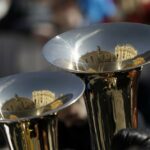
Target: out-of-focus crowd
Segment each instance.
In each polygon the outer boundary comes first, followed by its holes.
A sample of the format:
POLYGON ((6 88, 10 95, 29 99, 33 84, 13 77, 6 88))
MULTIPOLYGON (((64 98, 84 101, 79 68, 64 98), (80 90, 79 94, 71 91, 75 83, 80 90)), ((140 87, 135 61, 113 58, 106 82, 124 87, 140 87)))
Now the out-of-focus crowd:
MULTIPOLYGON (((7 1, 9 9, 4 5, 0 4, 1 5, 0 10, 4 9, 0 12, 3 16, 5 13, 5 17, 1 18, 0 25, 0 29, 14 30, 21 31, 30 32, 40 37, 44 38, 48 38, 52 37, 57 34, 76 27, 89 25, 89 24, 105 22, 120 21, 128 21, 135 22, 150 23, 150 1, 148 0, 108 0, 5 0, 5 4, 7 1), (6 8, 9 11, 6 15, 6 8)), ((1 3, 4 1, 4 0, 0 0, 1 3)))

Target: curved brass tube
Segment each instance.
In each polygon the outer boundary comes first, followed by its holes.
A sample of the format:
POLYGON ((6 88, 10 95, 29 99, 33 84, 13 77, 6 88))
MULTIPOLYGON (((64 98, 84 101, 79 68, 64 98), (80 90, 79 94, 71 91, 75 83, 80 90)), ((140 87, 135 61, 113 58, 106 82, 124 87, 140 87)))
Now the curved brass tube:
POLYGON ((140 74, 140 68, 132 70, 125 72, 112 73, 102 74, 80 74, 79 76, 84 80, 86 84, 86 88, 84 96, 89 118, 89 121, 92 139, 92 145, 93 143, 92 149, 95 150, 110 150, 111 140, 114 134, 118 132, 120 129, 127 128, 136 128, 137 126, 137 104, 136 97, 138 78, 140 74))
POLYGON ((55 115, 48 115, 43 117, 19 121, 10 122, 8 123, 6 122, 0 123, 0 129, 3 133, 7 142, 8 146, 9 146, 10 150, 58 150, 57 135, 57 116, 55 115))

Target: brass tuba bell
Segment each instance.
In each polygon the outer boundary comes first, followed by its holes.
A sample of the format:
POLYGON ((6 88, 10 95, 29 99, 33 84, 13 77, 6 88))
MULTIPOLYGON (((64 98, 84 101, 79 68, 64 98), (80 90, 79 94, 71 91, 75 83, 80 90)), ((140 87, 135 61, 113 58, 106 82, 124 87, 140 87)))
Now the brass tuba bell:
POLYGON ((0 79, 0 130, 3 134, 6 140, 8 146, 10 150, 58 150, 57 133, 57 112, 69 106, 78 100, 83 93, 85 87, 83 82, 78 78, 76 76, 69 73, 61 72, 36 72, 32 73, 27 73, 14 75, 6 77, 0 79), (50 99, 56 94, 56 99, 50 99))
POLYGON ((108 23, 106 24, 94 25, 73 30, 67 32, 62 34, 58 35, 52 39, 44 46, 43 51, 44 56, 48 62, 58 67, 63 69, 74 73, 82 78, 85 83, 86 87, 84 95, 86 105, 87 109, 90 128, 92 140, 92 150, 110 150, 111 140, 115 133, 124 128, 137 128, 137 117, 138 112, 137 107, 137 88, 139 76, 143 65, 149 63, 150 57, 150 41, 149 43, 150 35, 150 26, 148 25, 129 23, 108 23))

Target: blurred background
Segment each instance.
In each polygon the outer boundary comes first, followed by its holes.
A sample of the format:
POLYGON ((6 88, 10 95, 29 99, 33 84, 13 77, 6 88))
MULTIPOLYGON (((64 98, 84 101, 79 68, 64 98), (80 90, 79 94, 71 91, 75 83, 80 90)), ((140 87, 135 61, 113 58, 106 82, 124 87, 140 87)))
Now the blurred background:
MULTIPOLYGON (((50 39, 56 35, 71 29, 77 28, 82 26, 86 26, 92 24, 107 22, 118 22, 122 21, 131 22, 138 22, 148 24, 150 23, 150 0, 0 0, 0 77, 16 73, 33 71, 50 70, 57 70, 56 68, 50 65, 46 62, 41 54, 41 50, 44 44, 50 39)), ((59 125, 59 133, 60 149, 72 148, 77 150, 90 149, 90 139, 84 103, 79 105, 84 107, 76 107, 79 109, 74 111, 71 108, 70 116, 66 116, 69 118, 76 117, 71 123, 70 121, 68 127, 68 122, 61 118, 61 121, 59 125), (83 122, 79 125, 75 125, 75 120, 83 122)), ((144 119, 140 117, 140 121, 144 122, 139 127, 148 127, 150 123, 149 118, 150 112, 148 111, 149 101, 149 94, 145 94, 150 86, 148 74, 149 66, 147 66, 142 76, 145 80, 139 81, 142 87, 142 91, 138 96, 143 98, 139 100, 140 116, 142 115, 146 116, 144 119), (146 95, 144 100, 143 95, 146 95)), ((0 139, 2 145, 6 144, 0 139)))
POLYGON ((41 55, 41 48, 48 40, 56 35, 71 29, 92 24, 107 22, 115 22, 122 21, 135 22, 139 22, 149 24, 150 22, 150 1, 148 0, 89 0, 0 0, 0 69, 0 76, 5 76, 13 73, 29 71, 34 71, 50 69, 49 65, 45 61, 41 55))

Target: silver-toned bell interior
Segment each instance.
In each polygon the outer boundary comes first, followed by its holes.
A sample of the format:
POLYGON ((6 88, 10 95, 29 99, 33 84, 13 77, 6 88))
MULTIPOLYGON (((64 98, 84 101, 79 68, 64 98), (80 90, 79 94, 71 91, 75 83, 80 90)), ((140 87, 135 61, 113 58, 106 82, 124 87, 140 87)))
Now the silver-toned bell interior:
POLYGON ((18 74, 6 77, 0 79, 0 130, 3 134, 6 142, 10 150, 18 149, 25 150, 37 149, 40 150, 48 149, 46 150, 58 150, 57 122, 58 120, 57 116, 57 112, 63 109, 77 101, 82 95, 84 91, 84 83, 78 78, 76 76, 69 73, 61 72, 34 72, 30 73, 18 74))
POLYGON ((87 27, 80 28, 58 35, 52 39, 44 46, 43 51, 44 56, 48 62, 63 69, 78 73, 100 73, 117 72, 125 70, 129 70, 133 68, 136 68, 144 64, 149 63, 150 57, 150 41, 149 43, 150 35, 150 29, 149 25, 140 24, 132 23, 105 23, 107 24, 94 25, 87 27))
POLYGON ((78 78, 76 76, 69 73, 61 72, 36 72, 32 73, 27 73, 9 76, 0 79, 0 105, 1 109, 0 113, 1 117, 0 121, 2 122, 7 120, 8 121, 16 120, 23 118, 30 118, 42 116, 48 114, 53 114, 59 111, 77 101, 84 91, 84 83, 78 78), (63 80, 60 79, 63 78, 63 80))

